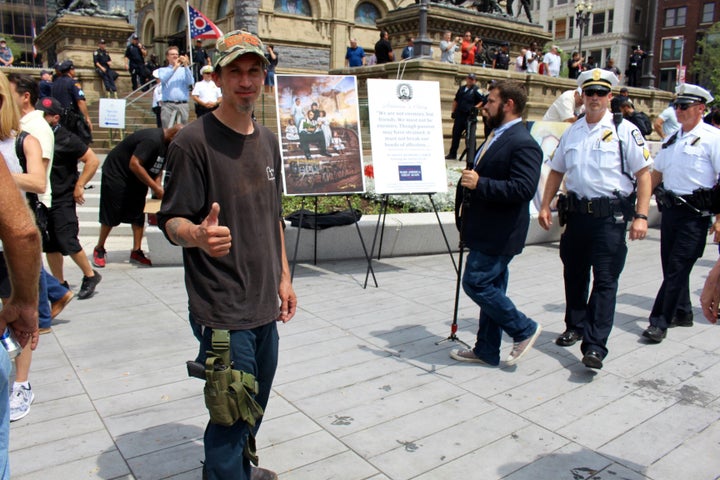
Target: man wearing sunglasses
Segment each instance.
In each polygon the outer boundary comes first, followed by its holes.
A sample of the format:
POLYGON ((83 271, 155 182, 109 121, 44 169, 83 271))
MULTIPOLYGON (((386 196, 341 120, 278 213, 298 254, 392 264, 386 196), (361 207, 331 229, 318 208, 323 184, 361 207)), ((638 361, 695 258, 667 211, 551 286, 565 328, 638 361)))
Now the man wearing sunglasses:
POLYGON ((539 218, 540 225, 547 230, 552 224, 551 204, 564 177, 568 193, 558 205, 561 222, 566 221, 566 228, 560 241, 560 256, 563 262, 566 303, 565 321, 566 329, 555 341, 559 346, 571 346, 581 339, 582 363, 590 368, 602 369, 604 359, 608 352, 607 343, 613 324, 619 276, 623 269, 627 252, 625 234, 628 222, 632 222, 629 234, 631 240, 644 239, 647 231, 647 217, 651 192, 650 157, 642 135, 635 125, 618 117, 617 124, 609 108, 612 87, 618 84, 618 78, 610 71, 594 69, 582 73, 577 81, 582 90, 585 116, 571 125, 563 135, 551 161, 551 171, 546 182, 539 218), (635 205, 635 185, 637 185, 637 202, 635 205), (593 279, 592 292, 590 288, 591 271, 593 279))
MULTIPOLYGON (((682 84, 676 88, 676 97, 673 105, 680 128, 666 139, 656 159, 652 176, 653 188, 663 182, 665 193, 661 198, 660 191, 656 191, 656 198, 662 206, 661 237, 661 261, 663 272, 663 280, 655 300, 649 319, 650 325, 642 334, 652 343, 659 343, 665 338, 669 327, 691 327, 693 323, 692 305, 690 301, 689 276, 695 263, 703 254, 711 221, 710 206, 706 196, 716 184, 720 173, 720 131, 702 121, 707 103, 712 102, 713 96, 704 88, 689 84, 682 84)), ((720 223, 717 215, 710 231, 715 234, 715 242, 720 238, 720 223)))

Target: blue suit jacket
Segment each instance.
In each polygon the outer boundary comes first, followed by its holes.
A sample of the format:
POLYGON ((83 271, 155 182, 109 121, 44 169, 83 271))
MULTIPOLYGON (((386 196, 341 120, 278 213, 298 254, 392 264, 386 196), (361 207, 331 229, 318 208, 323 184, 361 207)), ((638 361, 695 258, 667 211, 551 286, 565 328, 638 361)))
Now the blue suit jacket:
POLYGON ((472 250, 477 250, 488 255, 502 255, 511 256, 520 253, 524 246, 529 226, 529 204, 536 192, 540 174, 543 155, 541 149, 522 122, 512 126, 493 142, 475 169, 480 176, 476 189, 470 191, 470 203, 463 217, 462 237, 466 246, 472 250))

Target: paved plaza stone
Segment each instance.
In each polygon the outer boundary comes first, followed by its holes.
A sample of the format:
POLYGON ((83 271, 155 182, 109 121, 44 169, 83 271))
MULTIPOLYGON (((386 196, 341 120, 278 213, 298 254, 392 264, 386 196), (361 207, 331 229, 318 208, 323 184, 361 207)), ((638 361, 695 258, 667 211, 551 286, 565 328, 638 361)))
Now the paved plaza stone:
MULTIPOLYGON (((640 337, 661 279, 658 229, 651 229, 647 240, 629 243, 629 253, 619 292, 615 324, 603 370, 593 371, 580 364, 579 344, 569 348, 556 347, 553 339, 563 331, 564 295, 558 244, 531 245, 511 263, 509 294, 523 312, 544 326, 536 345, 515 368, 493 368, 451 360, 448 351, 461 345, 443 341, 450 333, 456 277, 449 255, 389 258, 373 262, 380 288, 363 288, 366 263, 362 260, 298 265, 294 282, 300 309, 290 324, 280 325, 280 363, 267 412, 257 439, 261 465, 278 472, 281 480, 444 479, 571 480, 714 480, 720 476, 720 329, 706 322, 696 307, 694 327, 672 329, 660 345, 649 345, 640 337)), ((95 296, 86 301, 73 300, 54 322, 53 333, 43 336, 34 358, 31 381, 36 398, 29 415, 11 426, 11 466, 14 480, 49 479, 200 479, 203 429, 207 419, 200 381, 186 376, 185 361, 195 357, 197 346, 187 323, 187 301, 181 267, 138 268, 128 264, 129 238, 108 244, 109 262, 95 296)), ((461 293, 458 338, 473 344, 477 326, 478 308, 461 293)), ((703 280, 718 254, 716 245, 709 245, 691 275, 692 302, 697 307, 703 280)), ((79 272, 69 263, 65 273, 77 289, 79 272)), ((502 358, 510 351, 512 339, 504 338, 502 358)), ((83 243, 91 253, 94 238, 83 243)))

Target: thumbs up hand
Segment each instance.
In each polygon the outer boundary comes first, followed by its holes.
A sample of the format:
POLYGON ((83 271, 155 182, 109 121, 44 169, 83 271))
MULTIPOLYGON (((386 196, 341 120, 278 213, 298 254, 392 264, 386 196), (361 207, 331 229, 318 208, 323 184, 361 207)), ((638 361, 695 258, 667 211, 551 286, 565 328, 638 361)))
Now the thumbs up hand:
POLYGON ((229 228, 219 224, 219 218, 220 206, 216 202, 212 204, 210 212, 199 226, 196 232, 196 240, 201 249, 212 257, 220 257, 228 254, 231 247, 231 237, 229 228))

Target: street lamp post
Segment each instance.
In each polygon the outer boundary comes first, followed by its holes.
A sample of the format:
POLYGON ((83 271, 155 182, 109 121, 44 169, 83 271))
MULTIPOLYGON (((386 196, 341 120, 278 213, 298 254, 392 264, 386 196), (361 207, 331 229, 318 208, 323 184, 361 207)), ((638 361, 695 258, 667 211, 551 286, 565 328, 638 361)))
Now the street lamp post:
POLYGON ((424 57, 430 57, 430 50, 432 42, 427 33, 428 0, 421 0, 419 10, 419 35, 414 43, 416 47, 413 52, 413 58, 424 57))
POLYGON ((583 57, 582 48, 582 40, 584 32, 585 26, 589 23, 590 17, 592 10, 592 5, 591 1, 584 2, 586 1, 581 0, 576 6, 576 24, 580 31, 579 38, 579 46, 578 50, 582 58, 583 57))

